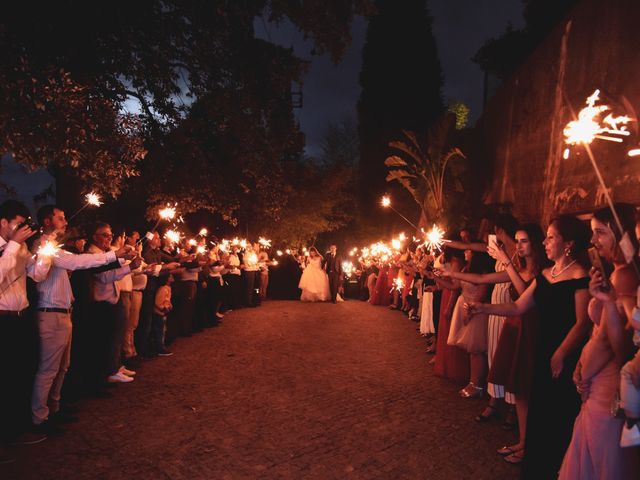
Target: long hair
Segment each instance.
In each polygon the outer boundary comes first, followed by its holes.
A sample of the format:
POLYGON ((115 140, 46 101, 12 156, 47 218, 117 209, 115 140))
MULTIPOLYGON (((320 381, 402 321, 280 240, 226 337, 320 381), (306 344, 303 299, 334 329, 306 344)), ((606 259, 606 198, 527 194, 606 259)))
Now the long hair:
POLYGON ((560 235, 565 242, 574 241, 573 249, 571 249, 570 256, 580 263, 584 268, 589 268, 589 260, 586 254, 586 251, 590 244, 591 233, 589 228, 575 216, 564 214, 554 218, 550 223, 557 229, 560 235))
MULTIPOLYGON (((627 232, 636 252, 638 249, 638 241, 635 235, 636 217, 637 214, 636 209, 633 205, 619 202, 614 204, 614 207, 619 219, 624 232, 627 232)), ((615 235, 616 242, 620 242, 622 235, 617 226, 613 213, 608 206, 600 209, 594 212, 593 217, 597 220, 608 225, 615 235)))
POLYGON ((545 237, 544 233, 539 225, 532 223, 522 225, 518 229, 518 231, 524 231, 527 235, 532 249, 531 264, 531 269, 535 276, 551 264, 546 255, 543 243, 545 237))

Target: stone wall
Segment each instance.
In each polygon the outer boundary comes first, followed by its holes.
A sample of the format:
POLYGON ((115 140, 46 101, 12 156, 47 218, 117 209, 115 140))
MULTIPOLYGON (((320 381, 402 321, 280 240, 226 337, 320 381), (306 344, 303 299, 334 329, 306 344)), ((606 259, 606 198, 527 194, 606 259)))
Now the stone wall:
POLYGON ((502 85, 488 104, 476 127, 486 143, 486 155, 493 170, 492 180, 484 199, 484 203, 513 202, 515 214, 522 219, 546 222, 554 213, 587 211, 604 204, 604 198, 584 147, 573 147, 569 159, 563 159, 564 143, 563 128, 583 106, 586 99, 596 89, 601 89, 603 102, 613 107, 613 113, 633 116, 635 120, 631 125, 632 135, 621 144, 598 140, 592 142, 592 150, 615 201, 625 201, 640 205, 640 157, 630 158, 627 150, 640 146, 637 117, 634 109, 640 110, 640 0, 583 0, 555 30, 512 77, 502 85))

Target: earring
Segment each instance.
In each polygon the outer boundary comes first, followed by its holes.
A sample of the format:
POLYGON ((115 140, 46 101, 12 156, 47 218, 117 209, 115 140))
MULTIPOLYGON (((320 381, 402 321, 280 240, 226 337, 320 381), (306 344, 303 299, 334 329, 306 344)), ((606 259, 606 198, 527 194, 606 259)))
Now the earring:
POLYGON ((571 255, 571 248, 569 247, 567 247, 564 252, 564 253, 566 257, 570 257, 571 255))

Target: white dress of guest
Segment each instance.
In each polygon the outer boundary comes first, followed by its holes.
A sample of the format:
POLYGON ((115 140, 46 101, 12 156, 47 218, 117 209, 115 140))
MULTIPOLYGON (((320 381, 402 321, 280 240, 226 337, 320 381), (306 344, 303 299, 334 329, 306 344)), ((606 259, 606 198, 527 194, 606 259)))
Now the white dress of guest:
POLYGON ((310 259, 302 274, 299 284, 299 288, 302 289, 301 301, 315 302, 318 301, 328 301, 330 297, 329 281, 326 273, 322 268, 322 258, 318 256, 308 258, 310 259))
MULTIPOLYGON (((488 324, 488 348, 487 352, 489 369, 491 368, 493 359, 498 342, 506 317, 495 315, 489 315, 488 324)), ((510 290, 511 282, 496 283, 492 291, 491 304, 499 304, 512 302, 510 290)), ((495 384, 488 382, 487 391, 492 398, 505 398, 506 402, 510 404, 515 404, 515 396, 509 392, 505 392, 504 386, 495 384)), ((495 272, 500 272, 505 270, 505 265, 501 262, 496 262, 495 267, 495 272)))

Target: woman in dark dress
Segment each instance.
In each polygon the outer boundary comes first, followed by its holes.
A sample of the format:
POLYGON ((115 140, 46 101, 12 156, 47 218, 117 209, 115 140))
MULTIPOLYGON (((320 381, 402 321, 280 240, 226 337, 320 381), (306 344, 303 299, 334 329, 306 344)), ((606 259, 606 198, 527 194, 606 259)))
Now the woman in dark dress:
POLYGON ((587 227, 575 217, 564 215, 553 220, 549 226, 544 244, 547 257, 554 263, 552 267, 543 270, 515 303, 497 305, 469 303, 465 306, 470 314, 487 313, 509 316, 522 315, 536 306, 539 314, 539 333, 536 341, 532 383, 527 424, 527 435, 525 443, 525 454, 522 474, 524 478, 543 480, 556 478, 565 452, 571 439, 573 423, 580 409, 580 398, 571 379, 582 348, 587 339, 591 327, 587 314, 589 278, 585 269, 578 261, 588 246, 589 234, 587 227))

